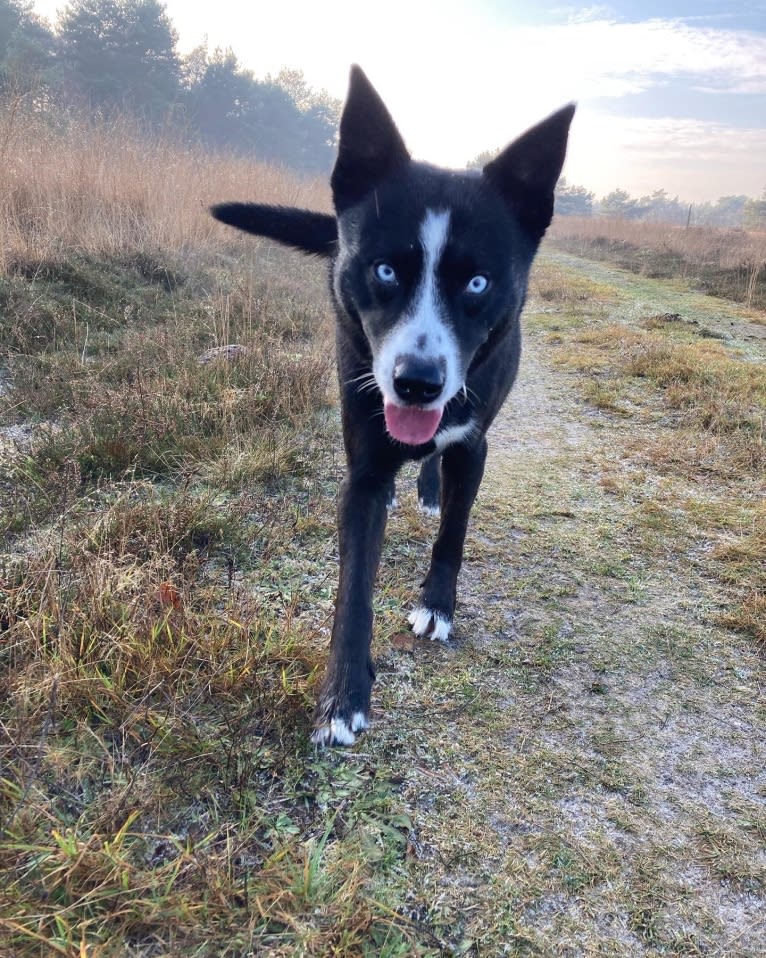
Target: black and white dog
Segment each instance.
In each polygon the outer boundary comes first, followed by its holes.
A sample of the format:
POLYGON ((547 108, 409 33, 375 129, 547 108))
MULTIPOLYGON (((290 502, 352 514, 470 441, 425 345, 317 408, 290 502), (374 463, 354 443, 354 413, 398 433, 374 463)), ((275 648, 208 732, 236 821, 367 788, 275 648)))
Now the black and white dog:
POLYGON ((574 105, 563 108, 521 136, 478 172, 453 172, 412 161, 389 112, 361 69, 353 67, 340 125, 338 157, 330 180, 336 216, 298 209, 246 203, 223 203, 210 211, 220 221, 313 254, 331 257, 331 289, 337 315, 337 363, 342 403, 342 423, 348 471, 341 488, 338 515, 340 572, 329 661, 315 714, 314 743, 349 745, 367 724, 374 673, 370 652, 373 622, 372 595, 396 473, 406 460, 423 461, 417 485, 421 507, 442 514, 430 566, 409 621, 416 635, 446 640, 451 630, 468 517, 482 477, 487 451, 486 433, 513 384, 520 357, 520 322, 531 263, 553 214, 554 190, 563 164, 574 105))

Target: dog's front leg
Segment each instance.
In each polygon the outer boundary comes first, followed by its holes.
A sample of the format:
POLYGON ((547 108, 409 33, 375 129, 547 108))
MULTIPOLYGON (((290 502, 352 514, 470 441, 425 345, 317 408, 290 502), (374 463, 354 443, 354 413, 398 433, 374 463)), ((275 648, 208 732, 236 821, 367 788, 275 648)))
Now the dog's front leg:
POLYGON ((487 452, 487 440, 483 438, 472 446, 456 445, 448 447, 442 455, 441 521, 438 535, 433 547, 430 568, 422 586, 418 604, 408 618, 415 634, 445 641, 450 634, 455 607, 457 578, 462 562, 464 543, 470 511, 481 483, 487 452))
POLYGON ((380 556, 387 515, 387 507, 393 476, 356 475, 353 469, 341 486, 338 520, 340 569, 339 582, 329 660, 314 718, 315 728, 311 741, 324 745, 351 745, 355 740, 355 733, 368 725, 371 688, 375 677, 370 651, 373 621, 372 594, 380 556))
POLYGON ((420 509, 428 515, 436 516, 440 514, 441 479, 440 475, 441 455, 435 454, 422 463, 417 482, 418 501, 420 509))

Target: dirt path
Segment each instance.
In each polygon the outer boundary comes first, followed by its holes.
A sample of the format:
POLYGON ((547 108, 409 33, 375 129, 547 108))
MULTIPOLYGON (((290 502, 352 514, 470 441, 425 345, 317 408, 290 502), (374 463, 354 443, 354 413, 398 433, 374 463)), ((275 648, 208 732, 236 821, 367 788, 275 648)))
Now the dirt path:
MULTIPOLYGON (((766 938, 766 737, 763 658, 749 638, 716 625, 724 600, 706 559, 712 545, 693 508, 731 490, 700 485, 693 476, 670 476, 642 453, 671 427, 655 414, 613 415, 586 403, 575 379, 551 362, 550 336, 531 321, 519 383, 490 436, 490 457, 467 548, 460 589, 455 643, 447 650, 417 645, 413 659, 395 652, 382 653, 382 706, 407 721, 405 806, 414 823, 407 883, 415 915, 426 905, 431 920, 443 921, 445 940, 456 953, 472 944, 478 954, 761 956, 766 938)), ((610 320, 630 321, 640 314, 684 310, 746 338, 754 329, 736 308, 683 296, 665 286, 594 265, 599 283, 610 285, 617 298, 610 320)), ((394 521, 394 539, 411 534, 416 520, 409 516, 394 521)), ((571 257, 552 257, 556 267, 569 268, 571 257)))

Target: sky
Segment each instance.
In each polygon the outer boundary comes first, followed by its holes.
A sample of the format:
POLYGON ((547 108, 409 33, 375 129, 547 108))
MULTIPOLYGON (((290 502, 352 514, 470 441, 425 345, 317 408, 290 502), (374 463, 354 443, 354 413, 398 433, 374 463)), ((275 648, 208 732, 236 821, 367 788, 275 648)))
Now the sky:
MULTIPOLYGON (((570 101, 578 102, 564 174, 569 182, 591 189, 598 197, 620 187, 636 197, 661 189, 692 203, 734 194, 761 195, 766 188, 766 0, 739 2, 728 0, 625 0, 593 5, 507 0, 394 0, 373 4, 357 0, 166 0, 166 9, 178 32, 180 52, 188 52, 206 39, 210 49, 231 47, 242 65, 260 77, 284 67, 301 68, 310 84, 343 98, 351 62, 361 65, 387 104, 414 157, 459 168, 484 150, 499 148, 557 108, 570 101)), ((62 0, 36 0, 35 10, 53 21, 62 0)))

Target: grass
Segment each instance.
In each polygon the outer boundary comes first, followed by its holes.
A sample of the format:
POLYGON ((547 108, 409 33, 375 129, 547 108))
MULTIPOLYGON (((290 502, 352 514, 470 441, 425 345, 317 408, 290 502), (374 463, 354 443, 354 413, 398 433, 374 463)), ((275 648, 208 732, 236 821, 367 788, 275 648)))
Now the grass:
MULTIPOLYGON (((25 444, 2 466, 7 478, 0 492, 0 524, 13 533, 57 510, 70 489, 114 479, 124 475, 187 478, 205 473, 224 486, 302 471, 296 430, 311 412, 327 403, 326 384, 330 360, 313 346, 327 334, 326 312, 299 305, 289 288, 222 290, 219 277, 212 270, 208 277, 216 292, 200 299, 196 287, 157 295, 137 278, 132 298, 153 300, 139 309, 117 289, 108 313, 100 306, 95 310, 109 328, 104 333, 93 321, 94 308, 87 296, 79 302, 79 329, 74 308, 59 302, 59 291, 38 278, 25 294, 55 319, 49 339, 37 334, 34 342, 20 343, 11 327, 9 348, 15 375, 4 418, 11 432, 19 422, 35 422, 35 443, 25 444), (203 349, 237 340, 246 350, 233 362, 199 363, 203 349), (252 311, 265 308, 270 319, 258 326, 252 311), (275 295, 282 306, 269 308, 275 295)), ((34 331, 23 306, 7 313, 34 331)), ((107 261, 100 268, 111 273, 114 266, 107 261)), ((9 284, 20 287, 17 276, 9 284)))
POLYGON ((628 330, 618 325, 606 325, 585 330, 573 337, 568 347, 557 351, 557 363, 596 374, 600 379, 588 383, 589 396, 599 404, 599 390, 612 397, 609 404, 614 404, 623 384, 627 393, 637 387, 644 390, 646 381, 660 391, 665 411, 678 410, 680 423, 691 425, 693 429, 715 439, 721 459, 732 469, 741 466, 749 470, 760 471, 764 463, 764 406, 766 402, 766 370, 761 366, 742 360, 716 341, 684 342, 655 331, 628 330))
POLYGON ((286 580, 280 556, 313 537, 312 500, 296 489, 300 509, 292 525, 277 526, 274 514, 290 480, 283 477, 278 495, 262 485, 223 496, 186 482, 179 487, 123 477, 119 482, 72 494, 72 503, 29 552, 7 557, 2 589, 4 733, 2 913, 0 939, 13 954, 133 953, 238 954, 253 948, 280 954, 354 953, 359 943, 380 942, 380 954, 418 953, 406 921, 369 893, 372 872, 383 877, 406 844, 407 818, 392 805, 396 787, 384 769, 356 759, 311 757, 307 723, 321 659, 319 630, 299 626, 294 600, 284 594, 259 597, 242 582, 251 566, 273 567, 278 584, 286 580))
MULTIPOLYGON (((760 493, 766 473, 765 442, 766 375, 761 349, 734 344, 726 327, 712 328, 698 319, 686 320, 677 313, 629 310, 621 317, 619 305, 612 315, 593 315, 588 325, 578 324, 563 339, 560 323, 543 314, 536 322, 553 354, 555 364, 575 375, 585 400, 603 413, 652 426, 652 438, 641 437, 641 460, 672 479, 664 480, 678 488, 641 506, 641 525, 652 533, 657 544, 680 534, 701 536, 701 529, 718 540, 710 552, 712 569, 722 581, 739 586, 739 602, 721 616, 726 625, 744 630, 762 642, 764 635, 762 620, 766 550, 760 493), (700 485, 709 495, 699 496, 700 485)), ((624 496, 627 489, 606 475, 601 484, 624 496)), ((561 309, 569 310, 569 293, 561 299, 561 309)))
POLYGON ((551 235, 556 246, 582 256, 603 260, 652 278, 680 279, 709 294, 730 299, 760 310, 766 309, 766 242, 762 232, 704 227, 684 228, 667 224, 602 218, 560 217, 555 221, 551 235))
MULTIPOLYGON (((223 156, 213 157, 175 142, 172 138, 146 140, 134 124, 119 118, 101 124, 85 122, 75 115, 60 115, 57 126, 53 127, 23 98, 17 102, 0 101, 0 269, 5 276, 18 268, 34 273, 39 263, 55 263, 63 272, 70 268, 73 254, 84 253, 125 257, 157 279, 168 275, 167 251, 173 250, 179 264, 193 271, 201 255, 243 248, 233 237, 226 243, 206 211, 211 202, 242 197, 325 208, 330 203, 326 184, 317 180, 300 180, 279 168, 223 156), (155 273, 155 257, 160 256, 160 272, 155 273)), ((75 295, 80 287, 76 281, 70 287, 75 295)))
POLYGON ((56 137, 31 125, 5 141, 15 163, 2 169, 0 512, 4 537, 0 581, 0 953, 23 956, 243 956, 632 955, 761 954, 764 929, 762 632, 764 580, 762 341, 748 311, 692 294, 678 283, 631 276, 548 249, 534 275, 521 380, 491 436, 491 456, 466 547, 456 639, 448 646, 412 641, 403 620, 425 566, 434 524, 415 510, 411 474, 404 475, 389 526, 376 597, 374 724, 353 750, 315 751, 309 743, 310 715, 326 655, 336 577, 334 510, 341 465, 324 268, 217 228, 203 213, 208 200, 242 197, 323 204, 322 189, 249 164, 175 154, 171 144, 141 146, 101 129, 56 137), (207 349, 244 346, 233 359, 201 360, 207 349))

